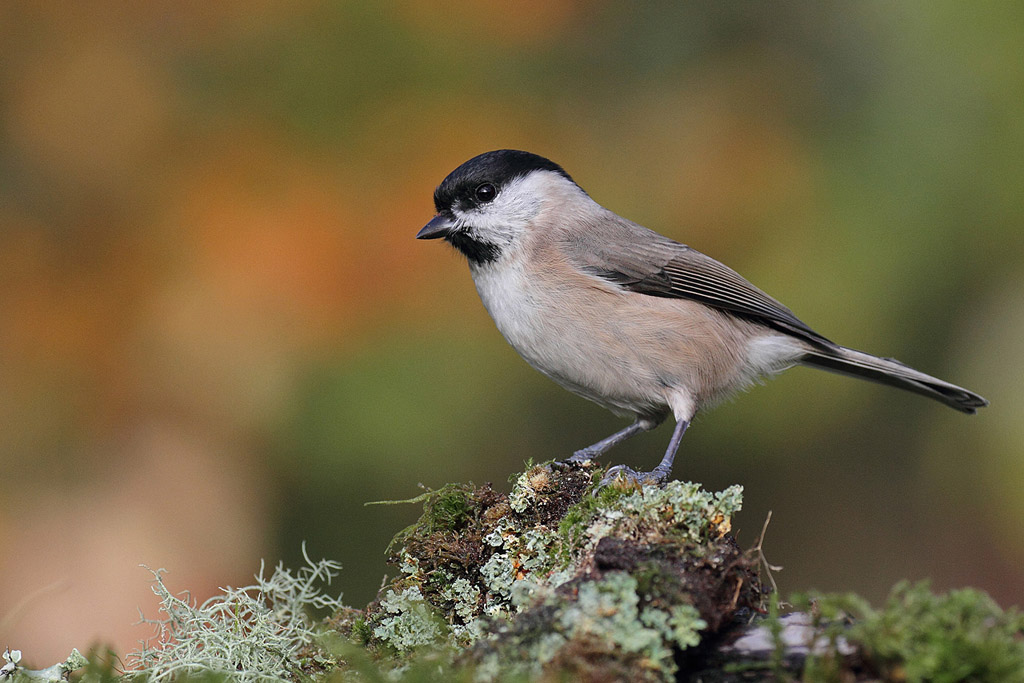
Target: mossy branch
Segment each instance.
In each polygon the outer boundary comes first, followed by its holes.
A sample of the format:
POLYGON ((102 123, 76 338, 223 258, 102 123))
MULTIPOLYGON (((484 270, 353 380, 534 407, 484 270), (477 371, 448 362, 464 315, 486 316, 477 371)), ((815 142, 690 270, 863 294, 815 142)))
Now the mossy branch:
MULTIPOLYGON (((451 484, 408 501, 424 507, 419 521, 395 536, 388 553, 400 572, 365 610, 348 607, 321 591, 340 570, 336 563, 306 559, 307 566, 294 573, 279 565, 269 578, 261 570, 252 586, 231 589, 201 605, 166 588, 162 570, 152 573, 164 618, 154 621, 157 639, 132 655, 127 673, 91 661, 89 683, 123 683, 124 677, 163 681, 213 675, 219 680, 256 681, 385 680, 461 681, 608 680, 733 682, 748 681, 1024 681, 1024 617, 1014 610, 1004 611, 982 593, 968 589, 936 597, 925 584, 898 586, 884 607, 876 609, 852 594, 793 597, 794 612, 781 615, 777 596, 762 586, 758 570, 768 570, 760 539, 753 549, 743 552, 730 534, 732 517, 740 508, 743 490, 735 486, 714 494, 693 483, 672 482, 664 487, 596 486, 604 472, 590 465, 540 465, 515 476, 508 495, 485 486, 451 484), (334 615, 319 624, 309 615, 327 609, 334 615)), ((20 667, 20 653, 7 652, 0 678, 43 680, 20 667)), ((67 665, 43 670, 67 681, 67 665)))

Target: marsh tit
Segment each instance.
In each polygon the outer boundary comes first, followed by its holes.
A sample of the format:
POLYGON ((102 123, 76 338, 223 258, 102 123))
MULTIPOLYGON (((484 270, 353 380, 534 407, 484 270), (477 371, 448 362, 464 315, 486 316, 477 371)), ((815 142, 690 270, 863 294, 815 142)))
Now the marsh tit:
POLYGON ((670 413, 677 422, 662 461, 652 472, 637 472, 623 465, 611 469, 606 479, 622 475, 642 483, 663 483, 668 479, 681 438, 695 413, 762 378, 799 364, 878 382, 927 396, 968 414, 988 404, 981 396, 887 358, 881 358, 835 344, 806 325, 788 309, 718 261, 615 214, 594 201, 557 163, 524 151, 498 150, 476 156, 452 171, 434 191, 436 214, 415 236, 420 239, 444 238, 467 258, 479 296, 503 336, 529 364, 565 388, 618 414, 635 418, 631 425, 571 455, 569 462, 589 461, 639 432, 657 427, 670 413))

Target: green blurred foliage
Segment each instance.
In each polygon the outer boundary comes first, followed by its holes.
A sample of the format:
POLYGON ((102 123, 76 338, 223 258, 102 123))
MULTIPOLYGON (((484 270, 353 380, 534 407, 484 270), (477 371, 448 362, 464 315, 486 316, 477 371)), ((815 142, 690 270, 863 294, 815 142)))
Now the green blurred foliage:
MULTIPOLYGON (((363 604, 380 584, 388 538, 415 518, 415 510, 362 503, 408 497, 450 481, 502 481, 525 460, 562 457, 622 426, 619 420, 537 376, 505 345, 477 301, 464 263, 442 245, 411 239, 431 214, 431 191, 449 170, 476 153, 505 146, 528 149, 558 161, 603 205, 721 259, 784 302, 827 337, 908 363, 982 393, 993 405, 973 419, 890 389, 798 369, 705 415, 687 435, 675 474, 717 488, 740 482, 748 490, 739 539, 752 544, 768 509, 776 513, 766 546, 786 591, 851 589, 877 601, 897 579, 932 577, 937 587, 975 585, 1010 603, 1024 590, 1024 442, 1020 356, 1024 305, 1024 10, 1019 3, 736 3, 486 2, 265 2, 193 4, 15 3, 0 7, 0 450, 4 479, 18 484, 0 503, 0 534, 24 542, 48 529, 33 511, 71 500, 58 523, 100 549, 104 524, 84 535, 77 510, 101 499, 137 523, 116 530, 127 565, 202 563, 211 593, 229 565, 240 583, 260 555, 297 564, 303 538, 314 553, 342 560, 346 603, 363 604), (173 524, 182 509, 193 511, 188 530, 173 524)), ((0 560, 0 606, 31 590, 46 556, 0 560)), ((638 465, 655 463, 669 435, 662 429, 621 447, 612 459, 638 465)))

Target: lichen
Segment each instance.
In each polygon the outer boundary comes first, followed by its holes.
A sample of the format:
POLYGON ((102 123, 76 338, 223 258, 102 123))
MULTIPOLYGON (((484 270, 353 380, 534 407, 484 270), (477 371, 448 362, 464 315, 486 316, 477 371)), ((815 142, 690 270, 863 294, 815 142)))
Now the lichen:
POLYGON ((11 650, 6 647, 2 655, 4 663, 0 668, 0 681, 10 680, 14 683, 63 683, 69 679, 71 673, 89 665, 89 660, 79 652, 77 648, 73 649, 71 653, 64 661, 46 668, 37 670, 27 669, 20 665, 22 654, 21 650, 11 650))
POLYGON ((624 572, 609 572, 601 580, 581 584, 575 601, 561 603, 555 622, 567 640, 578 639, 586 641, 598 640, 597 647, 612 652, 644 655, 646 669, 672 676, 677 671, 673 659, 673 646, 683 649, 699 643, 699 632, 707 626, 692 606, 684 604, 675 605, 667 611, 651 606, 643 606, 636 579, 624 572))
POLYGON ((208 673, 222 673, 239 682, 287 681, 313 666, 334 664, 315 654, 305 655, 317 637, 318 628, 308 614, 311 609, 342 610, 341 600, 321 593, 320 584, 331 583, 341 566, 329 560, 312 561, 302 547, 307 566, 294 573, 279 564, 269 578, 265 577, 262 566, 254 585, 227 589, 198 606, 187 593, 182 596, 173 594, 164 583, 164 570, 153 570, 153 590, 160 601, 160 610, 166 618, 141 620, 156 628, 156 638, 128 656, 132 666, 125 676, 154 682, 174 680, 183 676, 208 673))
POLYGON ((380 603, 379 617, 373 630, 373 635, 403 654, 421 646, 438 643, 447 634, 442 621, 433 607, 426 602, 418 585, 412 585, 399 592, 389 589, 380 603))
MULTIPOLYGON (((335 576, 337 564, 321 560, 293 573, 279 566, 268 580, 261 571, 254 586, 230 590, 202 605, 170 593, 157 570, 153 583, 167 619, 156 620, 158 639, 133 655, 134 665, 126 674, 115 667, 116 657, 90 657, 80 680, 118 683, 129 677, 157 681, 198 677, 228 681, 491 681, 620 680, 643 681, 698 680, 734 683, 754 680, 863 683, 867 681, 1024 683, 1024 614, 1000 608, 984 593, 968 589, 935 596, 925 584, 898 586, 881 609, 849 594, 791 598, 799 611, 781 615, 777 595, 765 602, 755 569, 761 546, 744 554, 730 534, 732 516, 741 508, 742 489, 735 486, 714 494, 693 483, 673 482, 661 488, 631 486, 594 488, 603 472, 591 466, 536 466, 515 477, 510 495, 499 494, 489 486, 451 485, 416 498, 425 508, 420 520, 397 536, 391 548, 391 560, 400 570, 365 610, 344 606, 315 585, 335 576), (310 608, 331 609, 333 617, 318 625, 307 615, 310 608)), ((20 668, 20 652, 5 652, 0 680, 39 673, 55 681, 66 679, 67 667, 31 672, 20 668)))
POLYGON ((623 676, 654 680, 671 679, 676 670, 675 654, 699 643, 702 633, 717 630, 737 612, 755 607, 760 599, 756 570, 728 535, 732 517, 741 506, 742 489, 736 486, 714 494, 693 483, 671 482, 663 488, 595 488, 602 472, 591 465, 532 466, 512 479, 512 491, 505 497, 489 487, 449 486, 415 499, 425 505, 422 518, 399 535, 391 546, 391 558, 403 574, 382 590, 380 598, 368 608, 364 633, 402 658, 427 644, 464 651, 460 659, 484 678, 501 661, 503 674, 531 678, 553 671, 574 671, 582 677, 601 662, 619 667, 623 676))
POLYGON ((515 641, 515 650, 525 654, 517 658, 507 656, 512 649, 492 642, 497 648, 483 647, 487 661, 501 660, 504 664, 503 674, 534 678, 542 676, 548 667, 563 672, 572 671, 578 674, 594 666, 629 663, 640 678, 672 678, 677 669, 674 659, 674 647, 688 647, 699 641, 698 632, 706 626, 692 608, 667 611, 644 606, 635 580, 626 572, 610 572, 599 580, 580 582, 573 593, 551 594, 534 607, 524 622, 530 627, 516 631, 514 626, 502 636, 508 645, 515 641))

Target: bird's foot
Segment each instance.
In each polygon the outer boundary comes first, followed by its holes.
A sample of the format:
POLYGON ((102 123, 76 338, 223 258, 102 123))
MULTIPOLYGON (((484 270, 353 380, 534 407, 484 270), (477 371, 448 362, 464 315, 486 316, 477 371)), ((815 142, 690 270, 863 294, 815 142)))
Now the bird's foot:
POLYGON ((654 486, 661 487, 670 479, 670 472, 656 468, 650 472, 639 472, 625 465, 618 465, 610 468, 595 489, 595 492, 606 486, 611 486, 640 489, 644 486, 654 486))
POLYGON ((567 459, 553 462, 553 466, 561 468, 572 466, 578 466, 586 463, 593 462, 594 458, 600 454, 599 452, 590 450, 589 448, 584 448, 577 451, 567 459))

